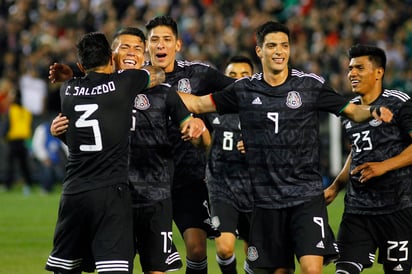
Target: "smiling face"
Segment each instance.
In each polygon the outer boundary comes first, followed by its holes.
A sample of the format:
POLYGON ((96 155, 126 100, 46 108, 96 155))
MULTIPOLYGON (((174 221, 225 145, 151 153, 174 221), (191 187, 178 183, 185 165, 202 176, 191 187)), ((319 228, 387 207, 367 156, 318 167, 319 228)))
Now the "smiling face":
POLYGON ((147 45, 152 65, 161 67, 167 72, 173 71, 174 67, 174 63, 176 56, 176 52, 180 51, 181 45, 181 41, 177 39, 177 38, 170 27, 160 25, 150 30, 148 34, 148 40, 147 45))
POLYGON ((269 73, 278 74, 287 71, 290 54, 290 50, 289 39, 286 33, 280 32, 273 32, 267 34, 264 39, 262 46, 256 46, 256 52, 261 61, 264 72, 269 73))
POLYGON ((113 42, 113 47, 115 65, 117 70, 124 69, 139 69, 143 66, 144 62, 144 58, 145 44, 143 40, 139 37, 134 35, 128 34, 122 34, 115 38, 113 42))
POLYGON ((374 95, 381 93, 382 81, 384 70, 383 68, 378 66, 372 62, 368 56, 359 56, 361 57, 350 58, 349 69, 347 76, 351 84, 352 90, 353 92, 362 96, 375 94, 374 95))

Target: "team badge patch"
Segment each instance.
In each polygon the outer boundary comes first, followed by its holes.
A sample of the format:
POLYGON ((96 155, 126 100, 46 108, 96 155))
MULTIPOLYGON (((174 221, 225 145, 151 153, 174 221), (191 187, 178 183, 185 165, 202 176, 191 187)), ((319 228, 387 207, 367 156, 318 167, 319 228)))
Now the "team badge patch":
POLYGON ((370 121, 369 122, 370 126, 377 127, 382 124, 382 121, 374 119, 370 121))
POLYGON ((138 94, 135 99, 134 103, 134 107, 137 109, 141 110, 145 110, 149 108, 150 107, 150 103, 149 100, 145 94, 138 94))
POLYGON ((249 246, 247 252, 247 257, 249 261, 254 261, 258 259, 258 253, 256 247, 252 246, 249 246))
POLYGON ((211 219, 212 225, 216 228, 218 229, 221 223, 220 224, 220 220, 218 216, 213 216, 211 219))
POLYGON ((192 91, 190 83, 190 80, 187 78, 183 78, 178 81, 177 90, 181 92, 187 93, 191 93, 192 91))
POLYGON ((297 91, 290 91, 288 94, 286 101, 286 105, 290 108, 295 109, 299 108, 302 104, 302 101, 300 95, 297 91))

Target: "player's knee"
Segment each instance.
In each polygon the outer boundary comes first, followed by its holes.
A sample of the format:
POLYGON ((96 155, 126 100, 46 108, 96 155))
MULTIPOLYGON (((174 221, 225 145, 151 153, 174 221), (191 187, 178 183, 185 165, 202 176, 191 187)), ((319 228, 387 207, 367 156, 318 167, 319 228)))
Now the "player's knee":
POLYGON ((227 259, 233 256, 234 254, 234 249, 229 246, 219 246, 216 250, 217 255, 221 258, 223 259, 227 259))
POLYGON ((363 268, 362 264, 357 263, 353 262, 339 262, 337 263, 336 264, 336 270, 335 274, 360 274, 363 268))

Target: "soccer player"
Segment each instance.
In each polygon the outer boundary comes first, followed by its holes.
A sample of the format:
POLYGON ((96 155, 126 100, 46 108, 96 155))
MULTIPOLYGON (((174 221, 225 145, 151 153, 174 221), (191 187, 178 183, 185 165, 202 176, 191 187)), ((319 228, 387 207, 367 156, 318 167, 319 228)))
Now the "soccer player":
MULTIPOLYGON (((245 155, 238 151, 237 144, 241 139, 240 123, 238 114, 233 114, 219 115, 215 113, 206 114, 206 123, 213 129, 212 134, 212 143, 209 152, 206 170, 206 180, 210 199, 212 220, 222 234, 215 239, 216 249, 216 259, 223 274, 230 274, 237 273, 236 266, 235 246, 236 238, 238 237, 244 240, 246 253, 249 234, 250 220, 252 208, 252 197, 250 180, 247 165, 245 159, 245 155)), ((225 75, 237 79, 252 76, 253 72, 253 66, 252 62, 248 57, 242 56, 233 56, 229 61, 225 70, 225 75)), ((247 261, 244 261, 244 268, 246 273, 253 273, 249 266, 247 261)))
POLYGON ((46 269, 55 273, 70 273, 93 272, 96 268, 99 273, 131 273, 133 268, 134 249, 133 242, 133 220, 130 190, 127 181, 127 168, 129 145, 128 138, 133 102, 138 92, 164 81, 164 71, 158 68, 149 67, 145 70, 130 70, 114 73, 114 62, 111 48, 103 33, 88 33, 76 44, 80 66, 87 76, 80 78, 75 78, 64 83, 60 90, 62 114, 70 119, 65 137, 69 152, 54 239, 54 247, 46 263, 46 269))
MULTIPOLYGON (((172 126, 170 137, 173 143, 173 153, 175 168, 172 191, 173 218, 184 240, 186 249, 186 273, 207 274, 207 237, 213 238, 220 235, 219 231, 215 229, 211 222, 207 189, 205 182, 206 153, 204 149, 195 147, 190 143, 181 141, 180 132, 176 126, 172 126)), ((177 24, 170 16, 158 16, 149 21, 146 25, 148 50, 150 57, 151 64, 163 68, 166 73, 166 83, 170 85, 172 91, 182 91, 199 95, 206 94, 213 90, 219 90, 235 81, 207 65, 200 63, 194 63, 182 60, 176 60, 176 54, 182 46, 178 34, 177 24)))
POLYGON ((379 106, 360 106, 349 102, 326 84, 323 78, 313 73, 309 74, 289 67, 290 47, 289 29, 281 23, 270 21, 260 26, 256 33, 256 53, 261 62, 263 72, 256 74, 252 77, 240 79, 223 91, 199 97, 187 94, 181 94, 190 111, 197 113, 217 111, 221 114, 232 113, 239 113, 253 193, 253 205, 248 252, 248 259, 254 273, 293 273, 294 265, 294 254, 298 258, 302 274, 322 273, 322 266, 338 255, 332 231, 329 229, 327 212, 319 166, 319 111, 325 111, 348 117, 356 121, 364 121, 370 119, 372 115, 387 122, 391 120, 392 114, 387 108, 379 106))
POLYGON ((375 104, 388 106, 394 114, 393 122, 388 124, 375 120, 357 123, 343 118, 343 126, 351 143, 351 151, 342 170, 331 185, 325 191, 325 196, 329 204, 335 198, 339 191, 346 186, 345 207, 338 235, 338 245, 340 253, 340 257, 336 263, 336 273, 358 274, 365 268, 371 267, 374 263, 376 250, 379 249, 378 263, 383 264, 384 273, 411 273, 412 259, 412 128, 412 103, 409 95, 399 90, 383 89, 383 81, 386 64, 386 55, 384 51, 376 46, 366 45, 357 45, 349 48, 349 70, 347 76, 352 85, 352 90, 357 96, 351 101, 356 104, 367 105, 375 104))
MULTIPOLYGON (((173 160, 170 151, 171 144, 168 138, 168 124, 169 118, 182 130, 187 127, 197 127, 199 131, 204 129, 204 124, 200 119, 192 117, 176 92, 170 92, 168 84, 162 84, 151 89, 145 90, 138 94, 135 100, 133 110, 130 141, 129 172, 129 181, 133 188, 132 195, 133 199, 136 247, 139 254, 141 265, 144 273, 158 274, 170 270, 176 270, 182 266, 180 257, 172 241, 171 185, 173 172, 173 160)), ((136 28, 128 27, 121 29, 115 34, 112 45, 116 69, 140 68, 144 61, 145 37, 142 31, 136 28)), ((53 132, 58 131, 55 126, 51 128, 53 132)), ((203 132, 198 131, 196 138, 203 132)), ((191 139, 197 144, 199 140, 191 139)), ((70 69, 66 65, 64 69, 70 69)), ((68 74, 73 74, 69 70, 68 74)))

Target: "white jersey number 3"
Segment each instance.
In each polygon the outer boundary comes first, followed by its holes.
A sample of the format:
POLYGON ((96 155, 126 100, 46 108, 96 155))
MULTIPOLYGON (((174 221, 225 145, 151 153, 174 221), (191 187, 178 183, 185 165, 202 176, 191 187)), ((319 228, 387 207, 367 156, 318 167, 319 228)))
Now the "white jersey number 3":
POLYGON ((75 123, 76 128, 92 127, 94 137, 95 141, 95 144, 91 145, 87 145, 83 144, 79 147, 81 151, 93 152, 94 151, 101 151, 102 149, 102 142, 100 130, 99 125, 99 123, 97 119, 92 119, 88 120, 87 118, 89 118, 93 112, 94 112, 98 109, 98 105, 96 104, 86 104, 82 105, 76 105, 74 109, 78 112, 84 112, 78 119, 75 123))

